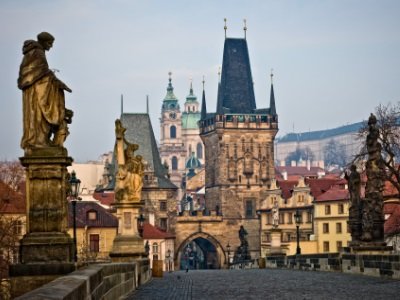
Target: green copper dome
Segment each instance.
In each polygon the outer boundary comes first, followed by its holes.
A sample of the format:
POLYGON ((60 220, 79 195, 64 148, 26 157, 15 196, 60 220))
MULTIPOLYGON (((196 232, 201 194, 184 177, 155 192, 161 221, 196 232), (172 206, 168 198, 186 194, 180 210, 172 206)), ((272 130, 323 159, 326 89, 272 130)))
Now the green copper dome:
POLYGON ((198 127, 198 121, 199 121, 201 117, 201 113, 199 112, 183 112, 182 115, 182 128, 185 129, 197 129, 198 127))
POLYGON ((190 87, 190 91, 188 96, 186 98, 186 102, 192 102, 190 103, 197 102, 197 98, 194 94, 193 92, 192 83, 191 83, 190 87))
POLYGON ((196 157, 194 152, 193 151, 191 155, 188 159, 186 163, 186 169, 196 169, 201 168, 201 163, 197 157, 196 157))
POLYGON ((179 109, 179 105, 177 97, 175 96, 173 91, 174 89, 172 85, 171 73, 169 73, 169 83, 167 87, 167 93, 163 101, 162 109, 167 110, 175 110, 179 109))

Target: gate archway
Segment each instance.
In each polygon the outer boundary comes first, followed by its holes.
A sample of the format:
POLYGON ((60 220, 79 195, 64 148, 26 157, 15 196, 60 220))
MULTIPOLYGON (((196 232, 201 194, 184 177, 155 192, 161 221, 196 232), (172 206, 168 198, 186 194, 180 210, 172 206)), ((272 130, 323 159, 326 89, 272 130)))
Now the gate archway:
POLYGON ((179 269, 219 269, 226 263, 226 259, 225 254, 219 242, 213 237, 205 233, 197 233, 190 236, 179 245, 177 253, 177 264, 179 269))

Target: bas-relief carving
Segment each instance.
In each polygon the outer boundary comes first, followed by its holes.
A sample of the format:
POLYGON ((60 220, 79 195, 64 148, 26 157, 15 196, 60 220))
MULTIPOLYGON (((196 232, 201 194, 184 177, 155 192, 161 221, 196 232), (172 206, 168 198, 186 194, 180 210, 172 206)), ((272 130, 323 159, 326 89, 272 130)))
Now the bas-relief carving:
POLYGON ((136 144, 129 143, 125 138, 125 129, 122 125, 121 121, 118 118, 115 122, 116 141, 115 150, 117 158, 118 168, 116 179, 116 184, 115 193, 117 202, 132 202, 139 203, 141 199, 141 193, 143 185, 144 166, 142 157, 139 155, 135 155, 135 151, 140 147, 136 144))
POLYGON ((64 91, 73 92, 63 82, 56 77, 54 72, 49 68, 45 54, 53 45, 54 41, 54 37, 45 31, 37 35, 37 41, 33 40, 28 40, 24 42, 23 49, 23 59, 19 69, 18 87, 23 91, 23 136, 21 142, 21 147, 27 154, 34 148, 53 147, 51 146, 63 147, 64 142, 69 133, 67 124, 71 124, 73 112, 65 107, 64 91))

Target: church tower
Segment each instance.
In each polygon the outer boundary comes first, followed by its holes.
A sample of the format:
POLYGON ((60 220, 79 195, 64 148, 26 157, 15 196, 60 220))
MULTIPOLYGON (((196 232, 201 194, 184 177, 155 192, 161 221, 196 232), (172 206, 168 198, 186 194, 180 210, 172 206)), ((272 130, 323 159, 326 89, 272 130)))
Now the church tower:
POLYGON ((257 257, 260 248, 259 221, 256 211, 260 208, 260 203, 265 197, 265 192, 269 183, 274 177, 274 140, 278 130, 278 118, 276 112, 274 93, 272 88, 269 101, 261 101, 271 107, 257 109, 253 85, 250 62, 246 38, 225 38, 221 79, 218 91, 216 113, 207 113, 205 99, 203 99, 200 126, 200 134, 205 146, 205 156, 206 160, 205 169, 206 174, 205 191, 205 200, 207 209, 219 211, 228 222, 226 232, 238 232, 241 225, 248 231, 248 237, 249 249, 252 257, 257 257))
POLYGON ((159 149, 162 162, 169 167, 170 180, 177 186, 180 187, 185 169, 185 161, 186 153, 184 145, 183 147, 182 134, 182 115, 177 97, 175 96, 172 84, 171 72, 169 72, 169 81, 167 89, 167 93, 163 101, 161 112, 160 125, 160 145, 159 149))

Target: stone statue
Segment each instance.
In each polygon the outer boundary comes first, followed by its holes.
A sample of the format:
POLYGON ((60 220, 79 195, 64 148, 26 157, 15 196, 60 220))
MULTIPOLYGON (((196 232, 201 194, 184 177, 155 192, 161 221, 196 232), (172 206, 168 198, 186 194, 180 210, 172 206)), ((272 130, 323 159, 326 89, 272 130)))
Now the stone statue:
POLYGON ((241 246, 246 245, 248 245, 248 243, 246 239, 247 234, 248 234, 247 232, 243 226, 244 225, 241 225, 239 231, 239 237, 241 244, 241 246))
POLYGON ((350 166, 350 173, 345 173, 345 177, 348 182, 350 198, 349 213, 349 225, 350 231, 353 241, 359 240, 361 236, 361 195, 360 197, 361 181, 360 174, 358 173, 355 165, 350 166))
POLYGON ((115 123, 116 141, 115 151, 117 159, 118 167, 116 178, 117 179, 115 192, 117 202, 140 202, 141 196, 141 192, 143 185, 144 166, 142 156, 138 155, 135 155, 135 151, 140 147, 136 144, 129 143, 125 138, 125 132, 126 130, 122 125, 121 121, 118 118, 115 123))
POLYGON ((57 78, 52 70, 50 70, 46 59, 45 51, 48 51, 53 45, 54 37, 45 31, 37 35, 37 41, 33 40, 25 40, 23 47, 23 53, 24 57, 20 66, 18 82, 18 88, 23 91, 23 136, 21 142, 21 148, 27 151, 33 148, 39 148, 55 146, 62 147, 67 135, 69 134, 67 124, 71 123, 73 112, 65 107, 64 91, 72 92, 70 88, 57 78))
POLYGON ((278 228, 279 224, 279 208, 278 201, 275 201, 272 209, 273 225, 272 223, 273 228, 278 228))

